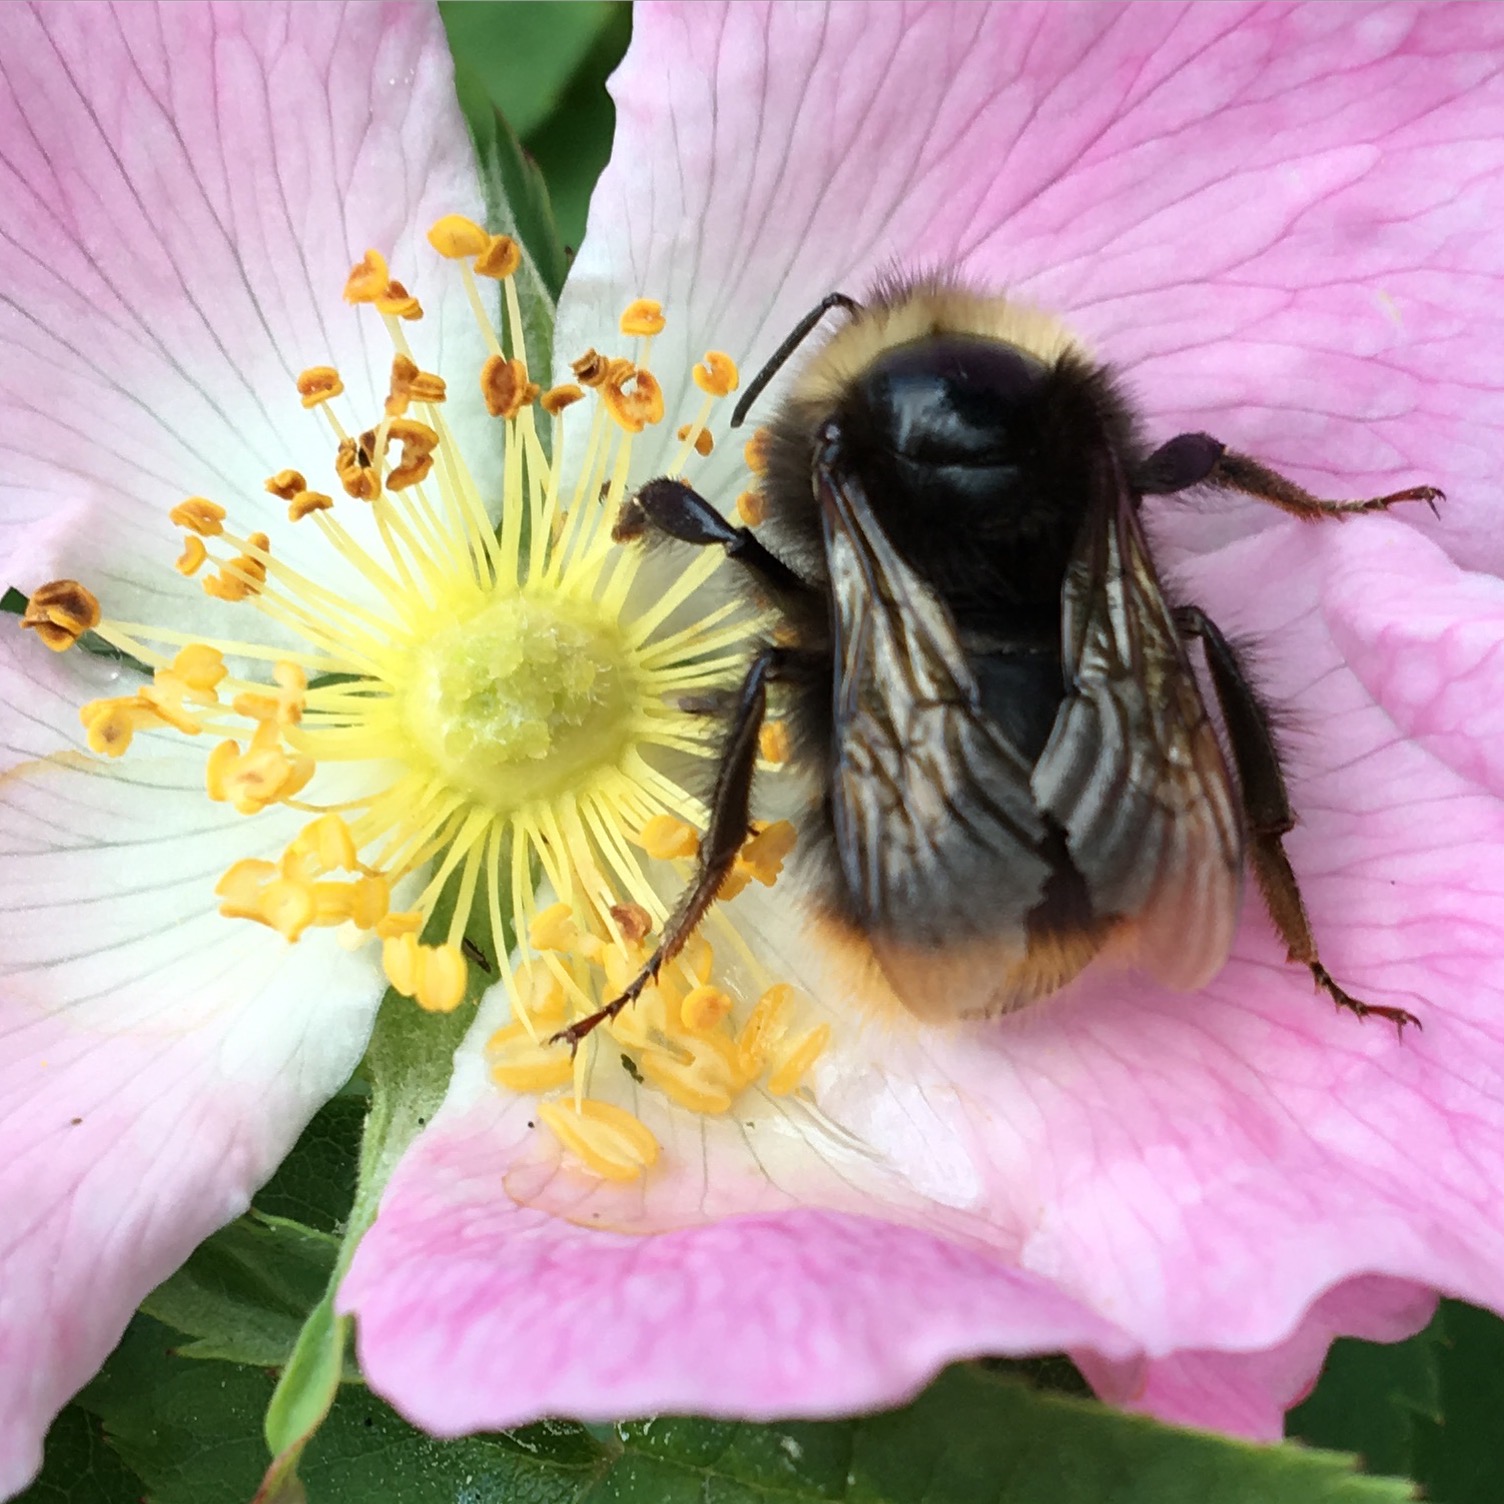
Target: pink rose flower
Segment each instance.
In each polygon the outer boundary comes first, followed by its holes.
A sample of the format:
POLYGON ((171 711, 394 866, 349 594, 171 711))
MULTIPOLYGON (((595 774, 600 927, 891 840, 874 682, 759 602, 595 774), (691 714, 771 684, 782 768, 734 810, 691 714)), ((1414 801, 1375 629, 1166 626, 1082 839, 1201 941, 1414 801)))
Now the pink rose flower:
MULTIPOLYGON (((1151 504, 1150 526, 1178 593, 1259 646, 1262 682, 1291 719, 1289 773, 1302 824, 1288 843, 1329 965, 1358 994, 1423 1014, 1423 1034, 1361 1025, 1312 995, 1251 898, 1231 963, 1203 994, 1178 996, 1131 977, 1093 974, 1042 1009, 952 1034, 869 1026, 800 936, 797 894, 754 886, 724 909, 759 965, 799 986, 831 1036, 788 1093, 750 1084, 727 1113, 695 1111, 622 1074, 601 1087, 652 1133, 657 1160, 623 1181, 591 1174, 538 1124, 539 1100, 491 1079, 507 989, 493 988, 457 1061, 449 1100, 398 1169, 342 1291, 372 1386, 437 1435, 561 1414, 823 1415, 902 1399, 953 1356, 1070 1350, 1105 1397, 1170 1418, 1270 1438, 1337 1332, 1394 1339, 1424 1323, 1436 1289, 1498 1308, 1500 1273, 1487 1245, 1503 1138, 1504 808, 1489 731, 1499 716, 1500 531, 1488 524, 1502 404, 1487 352, 1497 343, 1503 98, 1490 66, 1502 30, 1488 9, 1104 9, 644 7, 617 82, 618 140, 558 317, 559 356, 612 345, 623 306, 649 295, 669 316, 651 359, 670 421, 636 441, 631 476, 662 471, 698 404, 688 369, 710 347, 753 367, 825 291, 860 291, 881 267, 944 264, 1050 307, 1128 378, 1157 435, 1204 427, 1325 494, 1368 494, 1429 480, 1448 490, 1444 511, 1309 528, 1253 504, 1151 504)), ((172 505, 214 493, 298 571, 328 579, 329 561, 262 485, 282 468, 328 469, 328 435, 291 400, 300 369, 337 364, 357 409, 379 408, 391 351, 337 297, 351 263, 375 245, 424 298, 429 342, 459 371, 483 354, 463 293, 422 239, 441 213, 483 214, 440 27, 427 9, 263 7, 6 14, 0 56, 0 308, 7 456, 0 508, 5 584, 77 577, 104 597, 110 618, 216 633, 225 617, 172 567, 172 505)), ((231 862, 277 858, 308 817, 277 803, 248 820, 204 799, 204 746, 152 730, 119 762, 88 756, 79 703, 130 688, 120 665, 0 632, 5 761, 0 789, 0 1076, 0 1493, 25 1485, 50 1418, 105 1357, 142 1296, 251 1196, 360 1057, 383 984, 376 957, 312 931, 297 943, 221 913, 214 885, 231 862)), ((727 504, 746 483, 738 444, 723 442, 692 476, 727 504)), ((444 411, 471 456, 489 442, 468 375, 444 411)))

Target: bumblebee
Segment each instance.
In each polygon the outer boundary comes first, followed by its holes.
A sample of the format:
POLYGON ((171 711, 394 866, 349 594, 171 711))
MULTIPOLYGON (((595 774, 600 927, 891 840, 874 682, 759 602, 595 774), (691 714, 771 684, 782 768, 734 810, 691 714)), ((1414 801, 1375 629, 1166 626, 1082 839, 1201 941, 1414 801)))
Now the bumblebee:
POLYGON ((936 281, 884 283, 865 303, 832 293, 797 326, 747 389, 732 419, 738 426, 771 378, 832 309, 846 320, 806 366, 765 436, 764 521, 754 536, 677 479, 651 480, 624 509, 617 537, 653 535, 724 549, 784 626, 757 648, 731 704, 696 873, 645 968, 621 997, 564 1033, 574 1043, 637 996, 703 919, 748 833, 754 768, 771 685, 786 698, 794 752, 822 790, 799 840, 825 919, 869 952, 899 1000, 922 1020, 993 1017, 1056 991, 1098 958, 1136 967, 1177 990, 1203 987, 1226 961, 1238 919, 1244 871, 1250 868, 1288 953, 1340 1007, 1405 1027, 1415 1015, 1353 998, 1324 967, 1282 839, 1295 823, 1268 714, 1233 646, 1199 605, 1172 601, 1159 577, 1140 519, 1141 500, 1205 487, 1250 497, 1312 522, 1441 499, 1429 485, 1360 501, 1325 501, 1205 433, 1181 434, 1151 449, 1112 372, 1090 359, 1057 321, 1008 300, 936 281), (1200 653, 1222 722, 1214 725, 1192 666, 1200 653))

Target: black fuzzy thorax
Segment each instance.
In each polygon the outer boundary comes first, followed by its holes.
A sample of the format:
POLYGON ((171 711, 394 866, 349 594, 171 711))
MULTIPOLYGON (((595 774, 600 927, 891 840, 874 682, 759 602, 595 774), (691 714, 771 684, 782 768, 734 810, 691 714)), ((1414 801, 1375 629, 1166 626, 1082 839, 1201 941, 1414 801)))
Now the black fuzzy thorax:
MULTIPOLYGON (((981 690, 984 710, 1031 761, 1041 753, 1066 690, 1061 655, 1061 590, 1109 452, 1117 474, 1132 474, 1144 454, 1131 412, 1107 371, 1071 353, 1049 364, 994 339, 941 333, 884 352, 833 404, 790 399, 768 427, 762 541, 810 583, 811 590, 771 601, 784 619, 777 639, 792 649, 780 677, 795 759, 820 777, 834 764, 833 645, 821 511, 812 476, 819 432, 832 421, 839 427, 845 459, 875 518, 902 558, 945 603, 958 627, 981 690)), ((801 844, 801 864, 836 915, 861 927, 866 922, 844 886, 833 850, 833 820, 828 793, 801 844)))

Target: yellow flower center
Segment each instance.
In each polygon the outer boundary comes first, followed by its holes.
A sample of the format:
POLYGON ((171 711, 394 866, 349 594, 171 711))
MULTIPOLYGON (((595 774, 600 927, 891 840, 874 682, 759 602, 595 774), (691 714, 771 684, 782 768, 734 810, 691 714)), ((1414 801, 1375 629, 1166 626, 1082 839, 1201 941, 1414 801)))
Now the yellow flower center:
POLYGON ((410 680, 402 693, 402 717, 414 744, 447 782, 503 813, 583 784, 591 773, 615 766, 631 737, 629 711, 639 692, 628 661, 628 651, 615 627, 561 602, 520 594, 496 599, 470 619, 444 629, 416 647, 410 680))
MULTIPOLYGON (((457 267, 489 352, 479 373, 480 394, 504 435, 499 529, 445 421, 446 380, 420 368, 402 328, 423 310, 374 250, 352 271, 344 296, 383 317, 395 350, 384 411, 364 430, 336 415, 345 384, 332 366, 302 372, 297 393, 331 428, 328 490, 289 468, 265 481, 296 527, 316 529, 362 587, 345 593, 284 563, 266 532, 238 530, 226 505, 195 495, 170 509, 183 538, 175 567, 233 610, 255 609, 300 645, 208 638, 112 619, 77 581, 54 581, 35 590, 21 623, 57 652, 91 633, 153 671, 135 693, 87 703, 80 712, 93 751, 118 758, 142 730, 207 737, 205 793, 248 816, 286 807, 311 816, 277 860, 238 860, 216 885, 224 916, 261 923, 296 943, 311 929, 338 927, 350 943, 377 940, 387 981, 429 1011, 448 1012, 499 975, 512 1016, 486 1047, 493 1080, 508 1090, 551 1094, 536 1114, 578 1162, 605 1179, 634 1179, 658 1159, 655 1135, 627 1105, 608 1100, 627 1066, 629 1083, 694 1113, 724 1113, 749 1089, 775 1096, 804 1088, 830 1029, 798 1023, 804 1005, 753 956, 722 907, 750 882, 773 884, 794 841, 787 821, 753 830, 703 930, 642 996, 573 1054, 550 1036, 620 994, 645 962, 696 855, 720 728, 682 703, 736 687, 761 621, 732 601, 674 627, 724 559, 705 548, 666 580, 644 580, 648 551, 611 540, 626 491, 634 435, 665 418, 663 392, 647 363, 664 314, 649 298, 634 301, 621 320, 631 356, 587 352, 573 367, 580 382, 543 391, 529 378, 514 274, 522 256, 514 243, 453 215, 432 228, 430 242, 457 267), (588 396, 591 416, 583 463, 571 486, 562 473, 566 411, 588 396), (501 284, 507 340, 492 326, 477 277, 501 284), (342 769, 338 800, 317 797, 324 769, 342 769), (341 517, 348 506, 366 508, 370 526, 352 530, 341 517), (711 938, 734 958, 733 975, 717 965, 711 938)), ((713 406, 737 387, 735 363, 712 351, 692 373, 704 397, 668 473, 710 451, 713 406)), ((770 725, 763 746, 770 764, 787 756, 786 740, 770 725)))

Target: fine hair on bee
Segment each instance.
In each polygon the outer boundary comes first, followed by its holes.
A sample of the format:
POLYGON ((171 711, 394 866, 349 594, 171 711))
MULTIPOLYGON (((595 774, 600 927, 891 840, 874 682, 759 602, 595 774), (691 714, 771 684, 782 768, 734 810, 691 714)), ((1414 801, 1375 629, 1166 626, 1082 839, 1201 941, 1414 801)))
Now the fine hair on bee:
POLYGON ((1337 984, 1322 960, 1283 840, 1295 822, 1271 722, 1241 656, 1202 607, 1166 594, 1140 520, 1141 500, 1209 488, 1277 507, 1312 524, 1442 498, 1430 485, 1363 500, 1325 501, 1207 433, 1184 433, 1151 447, 1117 380, 1050 315, 944 278, 884 280, 862 301, 834 292, 803 318, 747 388, 732 419, 738 426, 776 373, 832 311, 844 319, 798 374, 764 438, 763 520, 754 534, 676 478, 652 479, 625 506, 616 535, 721 547, 740 566, 749 590, 781 620, 775 639, 754 644, 741 687, 714 708, 725 729, 695 874, 642 971, 619 997, 558 1035, 572 1045, 631 1002, 683 945, 713 902, 749 832, 759 736, 773 689, 789 722, 793 753, 822 791, 801 827, 798 851, 826 924, 869 953, 897 999, 921 1021, 993 1017, 1056 991, 1096 960, 1132 966, 1181 991, 1202 988, 1226 962, 1238 921, 1244 872, 1250 870, 1289 955, 1340 1008, 1403 1026, 1419 1021, 1405 1009, 1364 1003, 1337 984), (1199 688, 1193 654, 1204 666, 1217 722, 1199 688))

